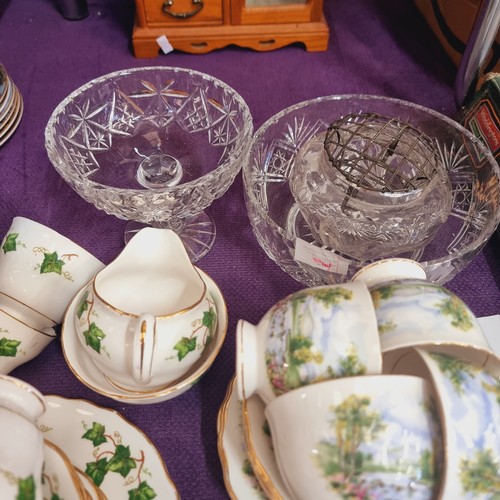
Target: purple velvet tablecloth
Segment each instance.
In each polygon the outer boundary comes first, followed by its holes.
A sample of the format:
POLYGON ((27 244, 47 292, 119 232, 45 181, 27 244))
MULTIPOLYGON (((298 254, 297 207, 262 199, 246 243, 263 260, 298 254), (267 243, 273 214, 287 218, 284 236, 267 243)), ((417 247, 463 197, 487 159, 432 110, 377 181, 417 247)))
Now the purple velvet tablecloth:
MULTIPOLYGON (((232 46, 203 56, 175 52, 152 59, 136 59, 131 52, 131 36, 134 11, 134 0, 89 0, 89 17, 80 21, 65 21, 51 0, 2 0, 0 4, 0 59, 23 96, 25 108, 21 124, 10 140, 0 148, 0 235, 4 235, 16 215, 24 216, 47 225, 78 243, 108 264, 122 249, 125 222, 98 210, 81 198, 63 181, 49 162, 44 147, 44 128, 55 106, 73 90, 95 77, 117 70, 139 66, 162 65, 187 67, 214 75, 238 90, 250 107, 256 128, 276 112, 292 104, 322 95, 349 93, 377 94, 409 100, 453 117, 457 114, 453 96, 453 84, 456 71, 411 2, 392 0, 325 0, 325 14, 331 30, 329 49, 325 52, 307 53, 300 44, 264 54, 232 46)), ((229 325, 226 341, 213 366, 196 386, 180 397, 155 405, 133 406, 117 402, 95 393, 78 381, 66 365, 58 339, 36 359, 15 370, 12 374, 33 384, 44 393, 87 399, 119 411, 148 435, 160 451, 182 498, 221 499, 227 497, 217 450, 216 418, 235 364, 235 326, 239 317, 256 323, 268 308, 282 297, 302 287, 266 256, 253 235, 244 205, 242 180, 239 175, 229 191, 209 209, 219 231, 212 251, 197 264, 220 285, 228 307, 229 325)), ((478 257, 447 286, 468 303, 477 316, 500 314, 500 246, 496 234, 478 257)))

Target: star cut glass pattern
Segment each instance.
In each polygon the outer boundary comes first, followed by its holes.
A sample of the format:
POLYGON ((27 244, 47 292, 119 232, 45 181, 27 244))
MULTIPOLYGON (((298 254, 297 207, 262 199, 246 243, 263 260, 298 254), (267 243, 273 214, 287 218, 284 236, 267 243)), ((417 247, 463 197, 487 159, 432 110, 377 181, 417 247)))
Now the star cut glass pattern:
POLYGON ((209 250, 215 237, 215 225, 203 211, 230 187, 241 167, 241 161, 248 149, 253 129, 252 117, 246 103, 236 91, 223 82, 209 75, 183 68, 163 67, 147 67, 120 71, 95 79, 76 90, 58 105, 48 122, 45 133, 45 144, 49 158, 62 177, 85 199, 106 212, 135 223, 129 225, 130 235, 142 224, 171 228, 178 232, 191 253, 192 260, 197 260, 209 250))
MULTIPOLYGON (((394 117, 413 126, 432 139, 441 162, 446 166, 451 186, 451 211, 432 239, 423 247, 390 256, 410 258, 419 261, 426 271, 429 280, 441 284, 446 283, 465 267, 482 249, 500 221, 500 169, 488 149, 476 138, 456 122, 434 111, 412 103, 384 97, 363 95, 325 96, 296 104, 274 115, 256 131, 243 170, 246 207, 255 236, 267 255, 292 277, 308 287, 349 281, 362 266, 370 263, 370 259, 356 259, 343 254, 338 249, 326 247, 315 239, 291 192, 289 180, 293 172, 298 150, 308 139, 325 132, 330 124, 349 114, 372 113, 394 117), (314 248, 326 251, 332 262, 343 258, 347 263, 347 271, 332 272, 328 262, 320 261, 325 254, 314 254, 314 248), (297 255, 296 243, 299 238, 311 249, 310 255, 297 255)), ((410 237, 414 228, 406 225, 403 229, 410 237)), ((346 226, 345 231, 353 230, 346 226)))

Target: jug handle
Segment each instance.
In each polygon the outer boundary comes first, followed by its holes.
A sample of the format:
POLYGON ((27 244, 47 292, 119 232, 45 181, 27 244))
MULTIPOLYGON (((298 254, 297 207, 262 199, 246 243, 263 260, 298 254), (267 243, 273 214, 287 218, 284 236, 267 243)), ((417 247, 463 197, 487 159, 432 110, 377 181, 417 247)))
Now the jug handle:
POLYGON ((135 381, 141 384, 146 384, 151 381, 152 375, 153 356, 156 337, 156 318, 150 314, 142 314, 137 320, 132 349, 132 374, 135 381))

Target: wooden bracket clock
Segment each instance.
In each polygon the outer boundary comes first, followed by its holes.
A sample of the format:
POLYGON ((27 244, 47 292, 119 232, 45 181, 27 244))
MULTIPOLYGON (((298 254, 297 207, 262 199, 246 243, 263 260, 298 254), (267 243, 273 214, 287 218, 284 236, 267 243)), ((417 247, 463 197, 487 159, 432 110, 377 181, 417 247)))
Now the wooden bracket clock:
POLYGON ((165 35, 173 48, 190 53, 205 53, 232 44, 261 51, 273 50, 295 42, 303 43, 307 51, 321 51, 327 49, 329 30, 323 14, 323 0, 136 0, 136 14, 132 37, 133 50, 137 58, 156 57, 159 53, 159 45, 156 39, 165 35))

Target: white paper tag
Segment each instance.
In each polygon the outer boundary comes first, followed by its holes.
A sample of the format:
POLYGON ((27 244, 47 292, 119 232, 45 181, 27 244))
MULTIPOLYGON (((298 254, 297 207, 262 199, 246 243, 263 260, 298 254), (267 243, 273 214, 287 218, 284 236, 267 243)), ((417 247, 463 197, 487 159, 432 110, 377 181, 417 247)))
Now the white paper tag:
POLYGON ((500 356, 500 315, 495 315, 491 316, 478 318, 478 321, 492 349, 496 354, 500 356))
POLYGON ((173 51, 174 49, 172 45, 170 43, 168 39, 164 34, 156 39, 156 41, 164 54, 168 54, 168 53, 173 51))
POLYGON ((333 251, 318 247, 303 240, 297 238, 295 244, 295 252, 294 256, 295 260, 302 262, 316 268, 330 272, 344 275, 348 273, 349 261, 337 254, 333 251))

